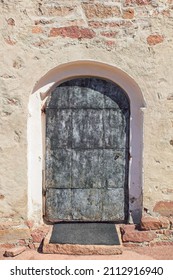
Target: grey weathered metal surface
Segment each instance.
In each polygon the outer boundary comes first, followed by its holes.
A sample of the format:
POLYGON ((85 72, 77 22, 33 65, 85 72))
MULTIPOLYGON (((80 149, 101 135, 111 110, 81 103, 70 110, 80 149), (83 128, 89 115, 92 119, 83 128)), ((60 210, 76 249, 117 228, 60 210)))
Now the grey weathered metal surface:
POLYGON ((65 82, 56 88, 48 99, 46 111, 46 219, 53 221, 63 220, 80 221, 123 221, 127 218, 128 208, 128 149, 130 105, 126 93, 118 86, 108 81, 96 78, 80 78, 65 82))

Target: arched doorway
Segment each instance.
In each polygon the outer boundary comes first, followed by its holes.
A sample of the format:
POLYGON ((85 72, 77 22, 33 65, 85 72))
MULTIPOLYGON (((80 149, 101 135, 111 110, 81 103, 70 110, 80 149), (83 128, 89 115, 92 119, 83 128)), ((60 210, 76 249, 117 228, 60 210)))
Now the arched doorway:
POLYGON ((129 208, 128 182, 129 160, 129 134, 130 112, 130 104, 127 94, 117 85, 110 81, 94 77, 81 77, 83 78, 72 79, 61 84, 54 89, 48 98, 46 105, 46 154, 45 177, 45 209, 45 217, 48 221, 55 222, 62 220, 65 221, 105 221, 126 222, 128 218, 129 208))
POLYGON ((36 84, 30 97, 29 104, 28 127, 27 137, 28 139, 28 219, 33 219, 39 223, 43 221, 44 209, 45 211, 43 195, 45 192, 45 153, 44 155, 45 147, 45 114, 41 112, 45 105, 46 100, 52 91, 59 85, 66 81, 74 78, 87 77, 97 77, 111 82, 118 85, 128 96, 130 103, 130 118, 129 153, 129 170, 128 183, 129 199, 128 203, 134 222, 138 223, 140 219, 142 211, 143 173, 143 119, 145 104, 143 96, 139 87, 132 77, 117 67, 96 61, 84 60, 79 61, 74 61, 57 66, 45 74, 36 84))

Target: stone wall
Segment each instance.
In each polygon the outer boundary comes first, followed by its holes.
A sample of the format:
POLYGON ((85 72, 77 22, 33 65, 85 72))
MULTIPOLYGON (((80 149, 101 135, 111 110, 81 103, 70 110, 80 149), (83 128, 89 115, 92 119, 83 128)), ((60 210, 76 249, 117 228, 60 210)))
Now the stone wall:
POLYGON ((143 201, 143 207, 152 214, 159 214, 169 216, 173 215, 173 159, 172 155, 173 149, 173 81, 172 77, 173 53, 173 0, 167 0, 111 0, 103 1, 91 0, 85 1, 76 0, 72 1, 34 0, 29 1, 23 0, 0 0, 0 25, 1 31, 0 35, 1 41, 0 51, 1 55, 0 66, 0 90, 1 94, 0 131, 1 135, 0 152, 1 179, 0 184, 0 217, 1 223, 5 222, 23 224, 28 218, 28 198, 30 194, 28 189, 27 140, 27 133, 28 107, 29 98, 37 81, 51 69, 66 62, 82 60, 94 60, 113 65, 125 72, 134 79, 141 89, 146 105, 144 112, 143 191, 140 197, 130 197, 131 203, 137 199, 143 201))
POLYGON ((132 247, 130 248, 141 246, 148 246, 153 247, 151 246, 166 245, 172 245, 173 241, 173 222, 172 218, 162 217, 164 216, 156 217, 152 217, 148 215, 142 217, 140 224, 136 225, 132 224, 124 225, 120 225, 120 229, 122 241, 124 246, 127 247, 132 247))

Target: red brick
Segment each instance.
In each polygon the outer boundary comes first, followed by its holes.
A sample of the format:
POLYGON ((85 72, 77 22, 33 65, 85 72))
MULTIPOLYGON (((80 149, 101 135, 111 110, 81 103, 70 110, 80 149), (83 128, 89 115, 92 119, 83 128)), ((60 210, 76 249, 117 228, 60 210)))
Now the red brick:
POLYGON ((38 228, 32 231, 31 234, 32 238, 34 243, 40 243, 48 232, 49 231, 49 227, 41 227, 43 228, 38 228))
POLYGON ((32 29, 32 33, 35 34, 43 33, 43 31, 41 27, 39 26, 33 26, 32 29))
POLYGON ((129 9, 123 10, 123 15, 121 16, 125 19, 133 19, 134 17, 134 9, 130 8, 129 9))
POLYGON ((96 28, 100 28, 105 26, 105 23, 104 23, 100 21, 89 21, 88 23, 89 27, 96 28))
POLYGON ((147 43, 150 45, 155 45, 163 42, 164 40, 164 39, 163 35, 159 35, 155 34, 156 35, 149 35, 147 38, 147 43))
POLYGON ((159 220, 163 229, 164 227, 165 229, 170 228, 170 222, 168 218, 164 217, 159 217, 159 220))
POLYGON ((118 32, 114 31, 104 31, 100 33, 102 36, 110 38, 113 37, 111 38, 115 38, 115 36, 116 36, 118 32))
POLYGON ((0 194, 0 200, 2 200, 6 197, 4 195, 0 194))
POLYGON ((127 232, 124 234, 123 234, 122 238, 123 242, 133 242, 137 243, 148 242, 152 241, 153 239, 157 237, 156 233, 148 231, 136 231, 138 230, 134 231, 127 232))
POLYGON ((154 229, 152 230, 156 229, 155 230, 160 228, 162 227, 161 223, 158 218, 152 217, 148 217, 148 216, 146 217, 142 217, 140 225, 140 228, 143 230, 149 230, 154 229))
POLYGON ((40 243, 43 239, 45 237, 45 233, 42 231, 38 229, 37 229, 35 230, 31 233, 31 234, 33 241, 33 242, 40 243))
POLYGON ((32 228, 34 225, 34 221, 30 220, 28 220, 24 223, 29 227, 27 228, 32 228))
POLYGON ((70 27, 52 28, 50 31, 50 32, 49 36, 54 37, 60 36, 63 37, 68 37, 74 39, 82 39, 80 38, 86 39, 90 39, 94 37, 95 35, 95 31, 94 33, 91 29, 85 28, 80 28, 77 26, 70 26, 70 27))
POLYGON ((17 247, 10 249, 6 250, 4 254, 5 257, 15 257, 15 256, 20 254, 26 250, 26 247, 22 246, 24 247, 17 247))
POLYGON ((163 216, 170 217, 172 217, 173 215, 173 201, 159 201, 159 203, 158 201, 154 207, 153 211, 158 213, 163 216))
POLYGON ((134 224, 130 224, 128 225, 124 225, 120 226, 120 230, 122 234, 130 232, 134 232, 135 230, 136 225, 134 224))
POLYGON ((156 230, 162 228, 168 228, 169 226, 169 220, 164 218, 148 217, 149 216, 145 217, 142 217, 140 225, 140 228, 143 230, 156 230))
POLYGON ((105 18, 119 16, 121 15, 120 9, 119 8, 115 6, 111 6, 98 3, 99 4, 89 4, 83 3, 82 6, 84 10, 85 14, 88 19, 97 18, 105 18))

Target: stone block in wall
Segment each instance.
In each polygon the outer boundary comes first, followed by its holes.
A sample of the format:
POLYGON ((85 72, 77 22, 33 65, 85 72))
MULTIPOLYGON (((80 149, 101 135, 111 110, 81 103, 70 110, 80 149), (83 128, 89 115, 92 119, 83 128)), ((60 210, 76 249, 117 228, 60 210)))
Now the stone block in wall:
POLYGON ((121 225, 120 227, 120 231, 122 235, 125 233, 130 232, 134 232, 134 231, 136 227, 136 225, 134 224, 129 224, 125 225, 121 225))
POLYGON ((34 225, 34 221, 30 220, 28 220, 24 223, 29 227, 27 228, 32 228, 34 225))
POLYGON ((95 32, 87 28, 80 28, 77 26, 68 26, 70 27, 53 28, 50 31, 49 36, 51 37, 55 37, 59 36, 65 38, 65 37, 75 39, 90 39, 94 37, 95 36, 95 32))
POLYGON ((166 217, 159 217, 159 220, 163 229, 164 227, 165 229, 170 228, 170 220, 166 217))
POLYGON ((133 19, 134 17, 134 9, 130 8, 126 9, 124 9, 123 12, 122 17, 125 19, 133 19))
POLYGON ((163 42, 164 40, 164 39, 163 35, 157 34, 152 34, 147 37, 147 42, 150 46, 154 46, 155 45, 163 42))
POLYGON ((94 4, 83 3, 82 6, 83 9, 87 18, 90 19, 97 18, 101 18, 101 19, 113 17, 120 16, 121 14, 119 7, 117 6, 106 5, 98 3, 94 4))
POLYGON ((131 242, 138 243, 149 242, 153 240, 157 237, 157 234, 155 232, 149 231, 140 231, 134 230, 136 231, 125 232, 122 236, 123 243, 124 242, 131 242))
POLYGON ((147 217, 142 217, 140 225, 140 229, 143 230, 155 230, 163 228, 168 228, 170 223, 168 219, 164 217, 160 217, 160 218, 149 216, 145 216, 147 217))
POLYGON ((153 212, 159 213, 160 215, 168 217, 173 217, 173 201, 160 201, 156 203, 153 209, 153 212))
POLYGON ((40 243, 48 232, 49 231, 49 227, 45 226, 38 228, 33 230, 31 233, 32 241, 35 243, 40 243))
POLYGON ((25 240, 30 239, 30 230, 27 228, 12 228, 10 229, 0 230, 0 243, 8 243, 6 242, 12 243, 17 242, 15 241, 23 239, 25 240))

